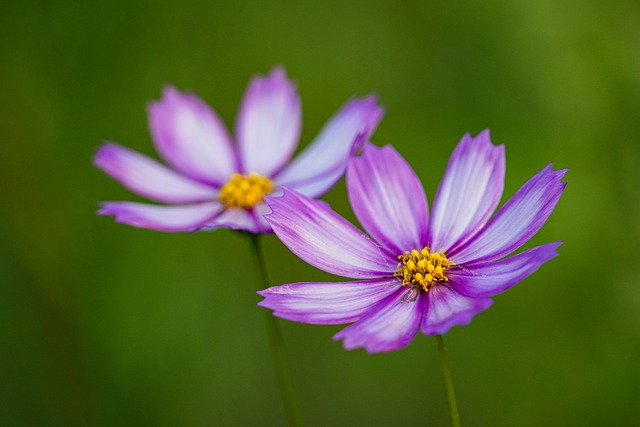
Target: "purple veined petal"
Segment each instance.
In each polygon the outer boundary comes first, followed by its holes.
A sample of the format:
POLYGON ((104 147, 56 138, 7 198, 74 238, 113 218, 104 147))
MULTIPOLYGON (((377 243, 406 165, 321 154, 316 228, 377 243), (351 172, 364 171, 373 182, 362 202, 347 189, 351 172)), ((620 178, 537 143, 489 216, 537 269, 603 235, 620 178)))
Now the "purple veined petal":
POLYGON ((218 202, 209 202, 189 205, 169 206, 161 206, 130 202, 105 202, 97 213, 101 215, 114 215, 117 222, 127 224, 136 227, 168 232, 194 231, 201 228, 209 221, 224 211, 224 205, 218 202))
POLYGON ((238 170, 238 165, 228 132, 219 118, 213 110, 195 95, 191 94, 184 94, 172 87, 166 87, 163 93, 163 98, 159 101, 151 103, 148 108, 150 130, 157 149, 164 159, 175 168, 184 174, 199 181, 219 187, 225 183, 232 174, 238 170))
POLYGON ((422 300, 425 296, 421 291, 405 285, 374 307, 362 318, 352 325, 344 329, 334 336, 334 340, 343 339, 343 347, 348 350, 360 347, 364 347, 369 353, 386 352, 397 350, 408 345, 416 335, 422 319, 422 300))
POLYGON ((275 180, 281 185, 289 187, 309 197, 317 197, 323 194, 337 182, 344 172, 353 145, 358 137, 367 138, 374 131, 382 117, 384 111, 377 103, 376 97, 372 96, 362 99, 355 99, 348 102, 331 118, 311 144, 293 159, 291 163, 275 176, 275 180))
POLYGON ((275 316, 294 321, 315 324, 339 324, 355 322, 379 302, 401 287, 401 282, 396 278, 381 279, 349 282, 295 283, 272 287, 257 293, 266 298, 257 305, 273 310, 275 316))
POLYGON ((433 203, 433 209, 430 227, 431 242, 435 251, 445 250, 450 251, 477 232, 486 222, 495 210, 501 198, 504 186, 505 164, 504 145, 496 146, 492 145, 488 130, 484 130, 474 139, 468 134, 464 136, 452 154, 433 203))
POLYGON ((276 66, 267 77, 255 77, 251 82, 246 92, 239 111, 236 127, 236 133, 240 158, 245 173, 256 173, 266 176, 270 176, 279 170, 290 158, 298 144, 301 128, 301 104, 296 87, 288 80, 284 69, 276 66))
POLYGON ((492 303, 492 298, 473 298, 466 296, 460 294, 445 284, 440 283, 431 286, 423 299, 423 303, 422 310, 423 314, 421 328, 423 334, 430 335, 445 334, 452 326, 469 324, 472 318, 477 314, 488 308, 492 303))
POLYGON ((556 205, 566 185, 561 179, 568 170, 553 171, 552 165, 548 165, 520 188, 516 193, 498 212, 481 231, 459 248, 448 254, 449 259, 460 265, 462 264, 477 263, 499 259, 516 250, 530 239, 544 224, 556 205))
POLYGON ((265 216, 280 240, 295 254, 308 263, 324 271, 344 277, 353 278, 377 278, 392 275, 397 265, 397 259, 376 244, 367 236, 324 204, 288 189, 284 189, 284 195, 280 197, 266 197, 265 200, 273 212, 265 216))
POLYGON ((347 186, 350 203, 358 220, 369 234, 397 255, 413 249, 420 249, 427 243, 428 217, 428 209, 426 197, 421 182, 406 161, 390 146, 378 148, 368 142, 360 157, 351 157, 347 170, 347 186))
POLYGON ((535 272, 542 264, 558 255, 556 251, 561 242, 556 242, 536 247, 512 257, 501 260, 466 266, 454 267, 448 270, 449 285, 461 294, 471 297, 490 297, 505 291, 535 272))
POLYGON ((94 159, 94 164, 133 192, 156 201, 170 203, 189 203, 213 200, 217 197, 218 191, 211 187, 205 185, 179 174, 156 161, 134 151, 113 143, 105 143, 98 151, 94 159))

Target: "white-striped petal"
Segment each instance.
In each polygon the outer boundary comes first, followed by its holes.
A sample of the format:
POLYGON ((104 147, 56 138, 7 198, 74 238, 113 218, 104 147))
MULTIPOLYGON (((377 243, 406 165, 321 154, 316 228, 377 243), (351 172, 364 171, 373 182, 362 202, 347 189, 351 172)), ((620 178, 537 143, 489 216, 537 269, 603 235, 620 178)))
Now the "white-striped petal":
POLYGON ((530 239, 544 224, 556 205, 566 185, 567 184, 561 181, 567 170, 554 171, 550 164, 533 177, 519 189, 516 193, 498 212, 480 232, 460 248, 448 254, 449 259, 459 264, 488 261, 499 259, 513 252, 530 239))
POLYGON ((334 339, 342 339, 344 348, 348 350, 360 347, 365 348, 369 353, 386 352, 397 350, 409 344, 415 336, 420 326, 422 318, 422 305, 421 300, 425 296, 420 290, 407 286, 399 289, 393 294, 371 309, 369 313, 352 325, 344 329, 334 336, 334 339))
POLYGON ((194 94, 184 94, 172 87, 166 87, 163 93, 163 98, 159 101, 151 103, 148 110, 150 127, 154 142, 158 151, 168 163, 184 174, 192 178, 218 187, 224 184, 232 174, 238 170, 238 165, 228 132, 223 124, 214 111, 194 94))
POLYGON ((104 215, 114 215, 117 222, 127 224, 136 227, 168 232, 194 231, 201 228, 209 221, 224 211, 224 206, 218 202, 211 202, 188 205, 168 206, 161 206, 130 202, 105 202, 97 214, 104 215))
POLYGON ((379 148, 367 143, 360 157, 351 157, 347 171, 347 185, 350 204, 359 221, 368 233, 394 253, 398 255, 413 249, 420 249, 427 244, 428 216, 427 200, 421 182, 407 163, 391 146, 379 148))
POLYGON ((271 214, 265 216, 280 240, 294 253, 308 263, 327 272, 348 278, 376 278, 388 276, 395 271, 397 259, 381 248, 367 236, 324 204, 286 188, 282 197, 266 197, 266 202, 272 210, 271 214))
POLYGON ((344 173, 350 153, 357 138, 366 139, 374 131, 383 115, 383 109, 377 105, 377 99, 372 96, 367 98, 351 100, 337 113, 332 117, 312 143, 297 156, 274 178, 280 185, 292 188, 308 197, 317 197, 325 193, 344 173))
POLYGON ((423 313, 421 329, 424 335, 430 335, 445 334, 452 326, 469 324, 473 317, 477 314, 487 309, 492 303, 491 298, 474 298, 462 295, 444 283, 438 283, 430 287, 423 300, 423 313))
POLYGON ((501 198, 504 184, 505 165, 504 146, 493 146, 489 136, 489 131, 485 130, 474 138, 466 134, 453 152, 433 203, 433 212, 431 220, 431 244, 435 251, 445 250, 449 252, 475 234, 485 224, 496 208, 501 198))
POLYGON ((156 201, 170 203, 188 203, 212 200, 217 197, 218 191, 212 187, 193 180, 172 170, 152 159, 114 143, 108 143, 100 147, 94 159, 95 165, 132 191, 140 195, 156 201))
POLYGON ((294 321, 315 324, 337 324, 354 322, 358 320, 379 302, 387 297, 402 285, 397 278, 380 279, 348 282, 295 283, 272 287, 259 292, 265 299, 257 305, 273 310, 276 316, 294 321))
POLYGON ((300 100, 295 86, 289 81, 283 68, 276 66, 267 77, 256 77, 250 83, 240 108, 236 128, 236 133, 241 163, 244 173, 257 173, 264 176, 270 176, 280 169, 290 158, 298 144, 301 128, 301 109, 300 100))

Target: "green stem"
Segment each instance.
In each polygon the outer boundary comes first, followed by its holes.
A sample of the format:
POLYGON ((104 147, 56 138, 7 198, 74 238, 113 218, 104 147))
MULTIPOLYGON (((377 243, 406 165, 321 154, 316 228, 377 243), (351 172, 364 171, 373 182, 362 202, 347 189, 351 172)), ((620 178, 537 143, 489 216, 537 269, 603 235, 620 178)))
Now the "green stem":
MULTIPOLYGON (((269 341, 273 360, 277 375, 282 397, 284 403, 289 426, 303 426, 303 423, 296 394, 283 338, 277 319, 269 310, 263 310, 265 326, 269 341)), ((260 236, 256 234, 249 234, 251 240, 251 244, 257 264, 260 278, 262 286, 259 290, 265 289, 269 286, 269 282, 264 258, 260 244, 260 236)))
POLYGON ((442 369, 445 379, 451 422, 452 427, 460 427, 460 419, 451 375, 442 335, 436 335, 435 337, 440 358, 442 369))

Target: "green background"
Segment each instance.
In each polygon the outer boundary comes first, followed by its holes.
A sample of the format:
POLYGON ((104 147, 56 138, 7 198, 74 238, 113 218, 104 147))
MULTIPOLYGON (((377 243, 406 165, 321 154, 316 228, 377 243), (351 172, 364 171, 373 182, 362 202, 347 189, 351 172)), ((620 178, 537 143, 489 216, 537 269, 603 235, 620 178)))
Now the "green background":
MULTIPOLYGON (((512 290, 495 298, 495 304, 466 327, 454 327, 446 336, 464 426, 640 426, 640 205, 637 194, 640 181, 640 3, 626 0, 429 2, 352 1, 148 2, 132 1, 11 1, 0 14, 0 424, 4 426, 207 426, 284 425, 285 419, 254 290, 257 280, 247 238, 228 230, 191 234, 166 234, 115 224, 113 218, 94 215, 100 200, 139 200, 90 164, 100 141, 112 140, 155 157, 147 128, 145 108, 168 82, 199 94, 231 125, 249 77, 282 63, 300 88, 305 116, 301 146, 306 145, 331 115, 351 96, 376 92, 388 112, 372 139, 378 145, 393 143, 417 171, 431 200, 450 154, 463 133, 491 129, 493 142, 507 144, 507 174, 504 201, 548 162, 567 169, 568 186, 553 215, 530 244, 564 240, 559 256, 512 290)), ((406 349, 389 354, 368 355, 362 350, 346 351, 330 338, 340 327, 282 323, 307 426, 446 426, 449 417, 434 339, 419 335, 406 349)), ((264 239, 272 284, 332 278, 297 259, 272 235, 264 239)), ((324 198, 351 220, 343 180, 324 198)))

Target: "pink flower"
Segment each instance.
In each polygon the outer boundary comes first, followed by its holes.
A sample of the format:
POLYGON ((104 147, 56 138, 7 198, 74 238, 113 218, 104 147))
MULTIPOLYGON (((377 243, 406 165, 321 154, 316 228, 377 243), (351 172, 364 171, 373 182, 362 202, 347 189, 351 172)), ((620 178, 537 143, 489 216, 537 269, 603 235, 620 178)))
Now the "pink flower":
POLYGON ((162 99, 151 104, 148 109, 150 130, 156 149, 168 166, 114 143, 105 143, 93 159, 96 165, 133 192, 164 205, 127 202, 105 202, 98 214, 115 215, 116 221, 138 227, 170 232, 226 227, 257 233, 271 232, 271 226, 261 217, 268 209, 263 201, 263 196, 279 194, 282 186, 290 187, 309 197, 318 197, 327 191, 344 173, 349 154, 356 139, 373 133, 384 112, 373 96, 349 101, 329 121, 314 140, 296 158, 290 159, 298 144, 301 128, 301 106, 296 87, 288 80, 284 69, 276 66, 267 77, 256 77, 251 81, 242 101, 237 119, 234 141, 217 114, 195 95, 183 93, 172 87, 165 88, 162 99))
POLYGON ((426 335, 445 334, 452 326, 468 324, 475 315, 490 307, 494 295, 504 292, 534 272, 544 263, 557 255, 558 242, 546 244, 509 257, 539 230, 552 212, 566 185, 561 180, 567 170, 554 171, 550 164, 524 184, 509 201, 492 216, 502 196, 505 170, 504 146, 493 146, 487 130, 474 138, 466 134, 453 153, 435 198, 430 215, 422 184, 406 161, 390 146, 379 148, 367 144, 362 155, 351 159, 347 171, 347 189, 353 211, 367 233, 361 231, 323 204, 288 189, 282 197, 267 197, 267 203, 273 211, 266 218, 285 245, 306 262, 329 273, 356 280, 347 282, 296 283, 272 287, 258 293, 265 298, 259 305, 274 310, 274 315, 293 321, 316 324, 353 323, 338 333, 334 339, 343 339, 345 349, 363 347, 369 352, 393 351, 409 344, 419 330, 426 335))

